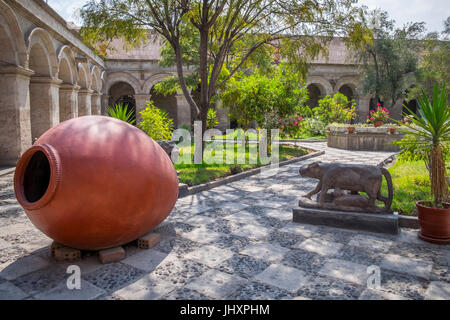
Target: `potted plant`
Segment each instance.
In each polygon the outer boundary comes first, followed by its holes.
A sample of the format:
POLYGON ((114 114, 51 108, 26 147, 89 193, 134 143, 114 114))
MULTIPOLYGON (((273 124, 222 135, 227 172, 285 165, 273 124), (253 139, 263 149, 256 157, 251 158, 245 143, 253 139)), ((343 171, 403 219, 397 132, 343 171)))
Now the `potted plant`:
POLYGON ((379 127, 383 125, 390 117, 389 111, 378 103, 378 105, 377 110, 371 110, 368 117, 367 118, 367 122, 373 124, 375 128, 376 127, 379 127))
POLYGON ((448 94, 445 85, 440 92, 435 84, 431 102, 423 90, 423 96, 418 98, 418 111, 419 115, 414 114, 405 106, 406 109, 413 114, 409 118, 412 123, 403 123, 407 128, 408 139, 415 149, 423 152, 426 166, 429 171, 431 186, 431 192, 435 201, 419 201, 415 204, 418 210, 418 216, 420 227, 419 237, 426 241, 441 244, 450 244, 450 205, 448 197, 448 187, 446 181, 446 173, 445 160, 449 153, 450 129, 450 109, 447 104, 447 100, 448 94))
POLYGON ((348 126, 347 129, 349 134, 350 134, 354 133, 355 129, 355 127, 353 126, 348 126))

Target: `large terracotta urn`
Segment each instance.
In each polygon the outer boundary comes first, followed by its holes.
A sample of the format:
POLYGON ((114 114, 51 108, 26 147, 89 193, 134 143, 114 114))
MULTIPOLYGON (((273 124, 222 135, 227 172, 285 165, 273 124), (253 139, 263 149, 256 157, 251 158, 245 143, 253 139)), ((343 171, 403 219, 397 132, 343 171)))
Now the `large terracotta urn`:
POLYGON ((88 250, 97 250, 121 245, 132 241, 149 232, 164 220, 171 212, 178 196, 178 178, 170 158, 160 146, 141 130, 120 120, 103 116, 85 116, 65 121, 44 133, 22 156, 17 164, 14 179, 15 193, 18 201, 25 210, 29 218, 36 227, 55 241, 70 247, 88 250))

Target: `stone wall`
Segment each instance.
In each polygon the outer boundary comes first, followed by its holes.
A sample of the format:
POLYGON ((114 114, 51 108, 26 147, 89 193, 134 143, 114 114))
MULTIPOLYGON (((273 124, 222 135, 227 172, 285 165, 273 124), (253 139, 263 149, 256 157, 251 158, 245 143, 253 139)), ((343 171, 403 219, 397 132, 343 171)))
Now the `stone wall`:
POLYGON ((362 128, 356 127, 354 133, 349 134, 346 127, 332 127, 328 134, 327 143, 328 147, 330 147, 347 150, 374 151, 399 151, 400 149, 398 145, 394 145, 393 142, 402 139, 404 135, 397 130, 393 134, 389 132, 389 128, 380 127, 378 128, 362 128))

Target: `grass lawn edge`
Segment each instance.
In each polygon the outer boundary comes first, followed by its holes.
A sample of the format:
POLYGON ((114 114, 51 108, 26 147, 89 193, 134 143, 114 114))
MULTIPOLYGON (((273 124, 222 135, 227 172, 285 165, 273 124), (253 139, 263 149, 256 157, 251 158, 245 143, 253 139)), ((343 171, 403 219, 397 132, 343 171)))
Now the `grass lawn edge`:
MULTIPOLYGON (((242 172, 235 174, 231 174, 220 179, 196 185, 189 187, 185 184, 180 184, 179 198, 194 194, 227 184, 233 182, 237 181, 256 174, 260 173, 262 169, 266 168, 270 166, 270 164, 262 166, 255 168, 246 170, 242 172)), ((293 163, 305 160, 322 155, 326 152, 324 151, 319 151, 311 149, 307 150, 313 150, 314 152, 295 158, 286 160, 278 163, 279 167, 287 165, 293 163)))

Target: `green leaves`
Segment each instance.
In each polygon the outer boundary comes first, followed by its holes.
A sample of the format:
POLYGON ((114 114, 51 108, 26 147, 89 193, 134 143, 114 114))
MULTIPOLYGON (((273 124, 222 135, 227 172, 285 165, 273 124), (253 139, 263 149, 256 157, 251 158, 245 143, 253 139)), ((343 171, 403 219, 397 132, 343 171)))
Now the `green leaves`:
POLYGON ((212 129, 217 127, 219 123, 219 122, 217 119, 217 111, 211 108, 209 108, 207 114, 207 119, 206 123, 207 125, 207 129, 212 129))
POLYGON ((227 85, 227 87, 220 96, 224 105, 230 108, 231 115, 246 129, 252 120, 256 121, 260 127, 268 129, 273 128, 278 126, 278 120, 295 114, 299 114, 307 99, 307 92, 306 88, 302 88, 299 82, 299 75, 283 64, 273 69, 272 74, 267 75, 263 75, 258 72, 248 76, 241 73, 236 79, 231 79, 227 85))
POLYGON ((140 112, 142 119, 138 126, 151 137, 154 141, 163 140, 170 140, 172 135, 172 131, 174 128, 173 119, 169 118, 167 113, 162 110, 158 108, 154 105, 153 101, 147 101, 147 108, 140 112))
POLYGON ((405 124, 410 130, 409 133, 419 137, 418 143, 425 143, 435 147, 447 143, 450 139, 450 109, 447 104, 448 93, 444 85, 440 91, 436 84, 433 89, 433 96, 431 102, 424 90, 422 96, 418 98, 418 111, 419 115, 415 114, 405 106, 405 107, 412 115, 410 119, 413 125, 405 124))
POLYGON ((126 104, 119 103, 109 107, 107 111, 108 115, 112 117, 126 122, 132 125, 134 125, 136 120, 134 115, 133 110, 128 110, 128 105, 126 104))
POLYGON ((341 123, 347 123, 356 117, 356 112, 355 101, 348 101, 347 97, 341 93, 338 92, 332 96, 328 95, 318 101, 319 106, 312 109, 313 115, 327 125, 334 122, 341 123))
POLYGON ((448 148, 450 137, 450 109, 447 104, 448 94, 444 84, 440 91, 434 84, 432 101, 430 101, 424 90, 422 95, 418 100, 419 109, 418 111, 419 115, 414 114, 406 106, 406 109, 413 114, 409 118, 413 124, 403 124, 408 128, 407 135, 401 142, 400 145, 404 145, 406 150, 405 154, 415 149, 425 153, 425 162, 430 172, 431 188, 434 198, 434 204, 436 208, 445 198, 448 193, 448 188, 445 181, 445 159, 448 153, 448 148))

